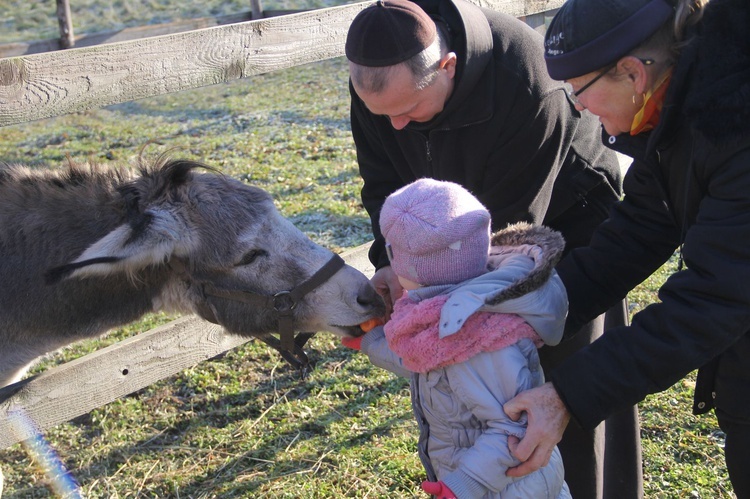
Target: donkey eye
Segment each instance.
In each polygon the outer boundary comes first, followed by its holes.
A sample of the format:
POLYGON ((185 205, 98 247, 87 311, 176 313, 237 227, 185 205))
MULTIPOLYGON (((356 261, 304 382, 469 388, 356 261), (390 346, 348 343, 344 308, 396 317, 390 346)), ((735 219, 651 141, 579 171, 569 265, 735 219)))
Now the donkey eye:
POLYGON ((252 264, 256 259, 260 257, 267 256, 268 252, 264 250, 258 249, 253 250, 249 251, 243 255, 242 259, 237 263, 237 266, 243 266, 252 264))

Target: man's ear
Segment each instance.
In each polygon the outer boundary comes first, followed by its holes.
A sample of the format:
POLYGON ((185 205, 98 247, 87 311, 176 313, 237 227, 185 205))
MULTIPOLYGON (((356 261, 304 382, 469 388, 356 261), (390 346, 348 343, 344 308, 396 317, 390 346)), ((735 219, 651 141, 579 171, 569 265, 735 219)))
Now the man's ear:
POLYGON ((646 65, 638 58, 633 56, 626 56, 618 61, 618 72, 625 74, 633 83, 634 87, 634 94, 644 94, 649 88, 649 75, 646 69, 646 65))
POLYGON ((449 52, 440 59, 439 69, 447 71, 450 79, 454 78, 456 71, 457 60, 457 56, 455 52, 449 52))

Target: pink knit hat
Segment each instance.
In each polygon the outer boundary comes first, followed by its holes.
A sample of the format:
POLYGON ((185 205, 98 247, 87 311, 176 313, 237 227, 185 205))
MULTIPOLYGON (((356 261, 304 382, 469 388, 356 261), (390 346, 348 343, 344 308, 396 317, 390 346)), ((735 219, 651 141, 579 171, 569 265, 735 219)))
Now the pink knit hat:
POLYGON ((383 205, 380 216, 380 227, 386 241, 386 247, 392 268, 396 274, 424 286, 457 283, 486 273, 490 242, 490 213, 468 190, 455 183, 424 178, 403 187, 390 195, 383 205))

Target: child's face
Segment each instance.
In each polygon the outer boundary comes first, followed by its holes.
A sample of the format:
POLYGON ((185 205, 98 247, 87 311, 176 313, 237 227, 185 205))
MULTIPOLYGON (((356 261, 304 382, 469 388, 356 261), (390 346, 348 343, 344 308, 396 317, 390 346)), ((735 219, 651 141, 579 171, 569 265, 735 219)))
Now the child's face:
POLYGON ((421 285, 405 278, 400 276, 398 276, 398 280, 402 287, 406 290, 412 290, 417 289, 422 287, 421 285))

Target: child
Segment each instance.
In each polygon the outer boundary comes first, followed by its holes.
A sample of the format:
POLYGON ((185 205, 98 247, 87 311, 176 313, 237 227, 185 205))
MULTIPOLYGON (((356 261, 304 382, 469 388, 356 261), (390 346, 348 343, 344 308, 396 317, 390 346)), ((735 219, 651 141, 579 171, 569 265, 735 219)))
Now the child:
POLYGON ((391 266, 405 290, 385 327, 375 327, 363 337, 343 340, 345 345, 362 350, 374 364, 403 376, 411 376, 412 406, 420 428, 419 455, 430 479, 422 484, 424 491, 442 498, 570 498, 559 452, 556 448, 547 466, 523 478, 506 477, 505 470, 521 463, 509 453, 508 436, 524 437, 526 420, 513 421, 503 412, 503 404, 521 391, 541 385, 544 381, 537 350, 543 343, 554 345, 561 340, 567 309, 566 293, 553 268, 565 247, 561 235, 546 228, 519 223, 495 234, 490 248, 490 214, 478 200, 458 184, 421 178, 388 196, 379 217, 391 266))

